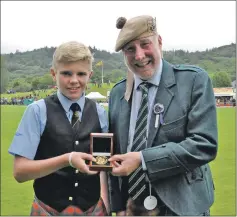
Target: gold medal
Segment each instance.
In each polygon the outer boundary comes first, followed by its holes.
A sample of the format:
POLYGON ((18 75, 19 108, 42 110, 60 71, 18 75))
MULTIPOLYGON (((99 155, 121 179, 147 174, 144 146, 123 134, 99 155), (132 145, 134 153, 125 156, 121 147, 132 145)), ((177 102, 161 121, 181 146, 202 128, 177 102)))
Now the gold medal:
POLYGON ((103 156, 98 156, 94 159, 96 159, 96 163, 102 165, 106 164, 108 161, 107 157, 103 156))

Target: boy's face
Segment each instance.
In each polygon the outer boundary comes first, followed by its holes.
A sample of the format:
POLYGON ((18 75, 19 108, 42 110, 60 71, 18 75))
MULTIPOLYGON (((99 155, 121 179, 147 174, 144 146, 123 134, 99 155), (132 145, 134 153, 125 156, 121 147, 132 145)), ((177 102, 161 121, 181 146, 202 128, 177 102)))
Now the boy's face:
POLYGON ((57 86, 60 92, 69 99, 74 101, 79 99, 84 91, 89 80, 92 74, 92 73, 90 69, 90 64, 88 60, 80 60, 80 61, 69 63, 59 63, 57 66, 56 72, 54 69, 51 69, 51 74, 53 78, 54 81, 56 81, 57 86))

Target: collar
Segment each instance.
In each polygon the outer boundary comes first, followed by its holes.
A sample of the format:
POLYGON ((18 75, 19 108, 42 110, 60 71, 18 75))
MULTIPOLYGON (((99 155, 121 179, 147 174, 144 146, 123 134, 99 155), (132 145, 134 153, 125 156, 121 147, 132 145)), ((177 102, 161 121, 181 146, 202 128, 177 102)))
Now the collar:
MULTIPOLYGON (((136 90, 140 84, 140 83, 144 82, 138 76, 129 71, 128 71, 126 84, 125 99, 128 101, 130 99, 133 87, 133 83, 134 84, 135 91, 136 90)), ((163 64, 162 59, 161 59, 156 71, 152 77, 147 80, 150 83, 158 87, 160 82, 162 72, 163 64)))
POLYGON ((70 112, 70 108, 71 104, 76 102, 81 107, 81 111, 83 111, 85 103, 85 93, 83 92, 82 96, 77 100, 71 100, 69 99, 65 96, 58 90, 57 93, 58 98, 60 102, 66 113, 70 112))

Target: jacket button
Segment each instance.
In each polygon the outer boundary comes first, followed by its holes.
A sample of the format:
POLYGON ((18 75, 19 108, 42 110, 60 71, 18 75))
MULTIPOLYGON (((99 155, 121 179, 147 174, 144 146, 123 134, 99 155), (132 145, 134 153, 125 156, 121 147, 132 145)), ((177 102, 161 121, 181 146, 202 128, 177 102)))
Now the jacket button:
POLYGON ((79 145, 79 141, 75 141, 75 145, 79 145))
POLYGON ((79 186, 78 185, 78 183, 75 183, 75 187, 79 186))
POLYGON ((69 197, 69 200, 72 201, 73 199, 73 197, 69 197))

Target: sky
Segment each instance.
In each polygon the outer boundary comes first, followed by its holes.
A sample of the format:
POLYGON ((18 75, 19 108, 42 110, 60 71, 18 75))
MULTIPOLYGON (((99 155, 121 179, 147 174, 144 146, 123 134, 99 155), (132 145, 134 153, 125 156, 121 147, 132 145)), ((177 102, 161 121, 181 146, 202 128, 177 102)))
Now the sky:
POLYGON ((119 31, 116 27, 116 21, 118 17, 123 16, 128 19, 136 16, 148 14, 156 18, 158 32, 162 36, 164 50, 173 50, 181 49, 191 51, 200 51, 234 43, 236 43, 236 1, 1 1, 1 53, 13 53, 17 50, 24 51, 41 48, 46 46, 51 47, 56 47, 67 41, 75 40, 98 49, 114 52, 115 44, 119 31))

